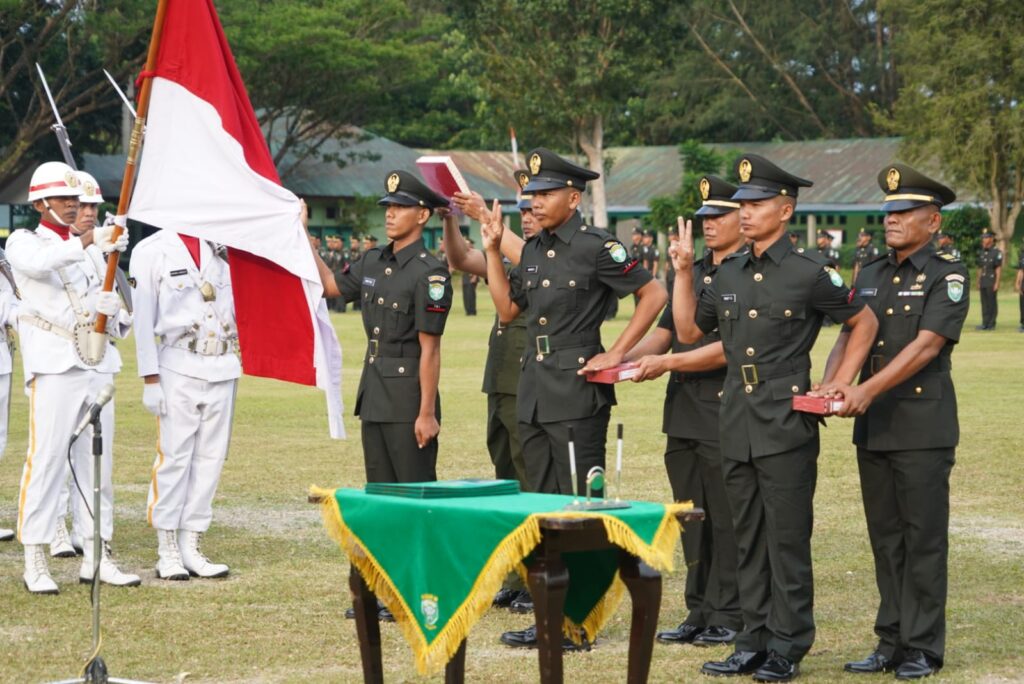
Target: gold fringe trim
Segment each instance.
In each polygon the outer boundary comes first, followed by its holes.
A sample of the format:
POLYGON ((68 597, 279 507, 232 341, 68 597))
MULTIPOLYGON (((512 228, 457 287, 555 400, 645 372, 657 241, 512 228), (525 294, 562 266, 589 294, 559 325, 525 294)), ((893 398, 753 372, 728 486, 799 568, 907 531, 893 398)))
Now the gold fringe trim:
MULTIPOLYGON (((611 515, 595 512, 560 511, 531 514, 498 544, 478 575, 467 597, 454 613, 440 633, 428 644, 415 617, 387 574, 362 542, 345 523, 333 490, 310 486, 310 495, 321 499, 321 512, 328 535, 340 545, 374 594, 391 610, 399 627, 414 653, 417 671, 425 676, 440 671, 455 654, 473 626, 490 607, 494 596, 508 573, 515 570, 527 585, 527 570, 522 561, 540 543, 540 518, 585 518, 602 520, 610 543, 625 550, 659 571, 674 570, 673 554, 681 528, 676 518, 677 514, 694 509, 692 502, 665 504, 665 511, 651 544, 644 543, 628 525, 611 515)), ((616 571, 611 586, 580 625, 565 617, 562 633, 578 645, 584 636, 592 641, 615 612, 622 600, 626 588, 616 571)))

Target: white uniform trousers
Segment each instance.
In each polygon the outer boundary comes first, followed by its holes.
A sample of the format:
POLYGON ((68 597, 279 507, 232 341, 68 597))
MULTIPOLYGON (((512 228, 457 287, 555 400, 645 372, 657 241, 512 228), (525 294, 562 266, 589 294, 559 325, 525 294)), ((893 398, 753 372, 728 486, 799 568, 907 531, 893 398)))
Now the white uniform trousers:
POLYGON ((156 529, 204 532, 209 528, 212 518, 212 505, 225 459, 229 448, 237 383, 235 379, 213 382, 194 378, 160 368, 160 382, 166 402, 166 414, 158 418, 158 444, 148 497, 147 518, 150 525, 156 529))
MULTIPOLYGON (((54 538, 61 500, 60 491, 70 473, 67 458, 68 444, 73 432, 100 390, 113 382, 113 374, 74 368, 58 374, 37 374, 28 385, 29 407, 29 437, 26 462, 23 471, 19 502, 18 537, 23 545, 50 544, 54 538)), ((71 498, 76 520, 86 528, 77 530, 84 539, 92 538, 93 521, 89 514, 92 503, 93 474, 92 431, 87 427, 73 447, 72 460, 79 485, 89 500, 88 505, 73 484, 71 498)), ((103 451, 101 462, 101 538, 108 541, 112 538, 113 522, 112 454, 114 422, 114 403, 112 399, 101 412, 103 451)))
POLYGON ((6 374, 0 374, 0 457, 1 459, 6 449, 8 438, 9 408, 10 410, 12 374, 7 372, 6 374))

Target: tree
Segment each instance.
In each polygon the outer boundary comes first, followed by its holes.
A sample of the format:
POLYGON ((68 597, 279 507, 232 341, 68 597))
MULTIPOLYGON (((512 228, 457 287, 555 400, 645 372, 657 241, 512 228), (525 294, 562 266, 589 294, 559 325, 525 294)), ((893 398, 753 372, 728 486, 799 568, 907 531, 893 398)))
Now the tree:
POLYGON ((990 219, 989 212, 984 208, 974 205, 966 205, 955 210, 943 213, 943 219, 941 228, 943 233, 951 237, 956 248, 960 250, 963 262, 971 266, 975 265, 980 248, 980 242, 979 235, 982 229, 990 227, 990 219))
POLYGON ((1020 98, 1024 92, 1024 37, 1019 28, 1024 20, 1024 5, 1018 0, 884 0, 883 12, 901 27, 896 35, 895 48, 907 85, 900 93, 892 123, 904 136, 904 152, 913 161, 937 161, 962 194, 965 190, 988 203, 992 229, 1005 254, 1024 200, 1024 109, 1020 98))
POLYGON ((651 203, 651 212, 644 218, 645 225, 656 230, 663 230, 667 227, 676 225, 677 216, 691 217, 702 205, 702 199, 699 192, 699 182, 701 177, 707 175, 717 175, 726 179, 732 171, 734 156, 739 153, 726 154, 720 153, 693 140, 687 140, 678 147, 684 171, 680 190, 674 195, 654 198, 651 203))
POLYGON ((122 83, 138 72, 143 61, 152 21, 152 5, 138 0, 113 0, 102 2, 0 0, 0 142, 0 188, 33 164, 48 159, 60 159, 60 152, 49 128, 55 121, 34 66, 38 61, 44 69, 58 108, 74 144, 73 152, 110 149, 120 135, 119 99, 101 71, 105 67, 122 83))
POLYGON ((583 3, 566 0, 550 0, 544 3, 521 0, 455 0, 451 3, 462 28, 474 46, 484 71, 479 83, 486 98, 479 113, 496 129, 504 132, 512 124, 522 140, 555 148, 583 151, 589 169, 603 174, 601 179, 590 184, 595 226, 608 227, 604 186, 606 129, 622 118, 629 97, 639 94, 640 75, 663 67, 672 33, 666 19, 673 4, 667 0, 593 0, 583 3))

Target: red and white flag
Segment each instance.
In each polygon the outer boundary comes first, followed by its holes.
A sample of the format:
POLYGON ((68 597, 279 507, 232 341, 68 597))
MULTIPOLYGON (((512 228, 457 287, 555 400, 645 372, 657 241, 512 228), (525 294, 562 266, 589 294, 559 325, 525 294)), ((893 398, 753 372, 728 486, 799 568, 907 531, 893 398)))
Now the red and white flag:
POLYGON ((244 373, 316 386, 326 391, 331 437, 344 438, 340 390, 341 350, 322 299, 322 287, 313 254, 301 222, 299 198, 283 187, 211 0, 168 0, 151 91, 144 147, 136 185, 128 213, 130 218, 228 246, 244 373))

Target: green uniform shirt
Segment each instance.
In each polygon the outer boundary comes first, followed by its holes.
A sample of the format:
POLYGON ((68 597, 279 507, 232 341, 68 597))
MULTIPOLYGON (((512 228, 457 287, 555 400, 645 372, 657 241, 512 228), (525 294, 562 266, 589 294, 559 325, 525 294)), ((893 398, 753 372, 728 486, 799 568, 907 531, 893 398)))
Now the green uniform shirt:
MULTIPOLYGON (((713 442, 719 442, 719 414, 726 368, 709 371, 686 373, 672 372, 667 384, 663 416, 663 432, 672 437, 713 442)), ((684 344, 678 341, 672 315, 672 303, 670 299, 658 323, 658 327, 668 330, 672 337, 672 353, 683 352, 702 347, 721 340, 716 329, 694 344, 684 344)), ((703 292, 712 282, 718 267, 712 261, 712 253, 708 253, 694 264, 694 292, 699 302, 703 292)))
POLYGON ((955 447, 959 437, 956 396, 950 373, 952 348, 958 341, 969 307, 969 280, 965 266, 952 255, 938 254, 929 243, 898 265, 893 251, 873 261, 862 269, 855 284, 858 296, 870 306, 878 318, 880 326, 868 360, 861 372, 861 382, 867 380, 913 341, 921 330, 927 330, 946 338, 947 342, 936 358, 911 378, 879 396, 864 415, 856 418, 854 426, 854 444, 872 451, 909 450, 955 447))
MULTIPOLYGON (((418 414, 421 394, 419 380, 420 332, 438 335, 443 333, 452 300, 451 276, 437 258, 430 254, 420 240, 395 253, 392 244, 369 250, 356 262, 347 267, 336 283, 347 301, 361 299, 363 325, 369 342, 357 396, 355 414, 369 422, 414 422, 418 414)), ((436 416, 440 421, 440 398, 438 394, 436 416)))
POLYGON ((558 422, 594 416, 602 407, 616 403, 612 385, 590 383, 576 373, 587 360, 601 351, 600 327, 614 298, 625 296, 636 291, 652 279, 651 274, 640 265, 617 239, 606 231, 584 225, 579 214, 575 215, 554 231, 545 230, 525 243, 519 266, 510 272, 511 298, 526 315, 527 337, 518 392, 518 419, 523 422, 558 422))
POLYGON ((998 248, 981 249, 976 260, 980 270, 979 276, 981 287, 992 287, 995 282, 995 274, 996 268, 1000 267, 1003 263, 1003 254, 998 248))
POLYGON ((702 293, 695 320, 705 335, 719 329, 728 363, 720 416, 722 456, 742 461, 796 449, 815 437, 818 427, 817 417, 792 410, 792 396, 806 393, 810 386, 810 352, 826 315, 838 322, 848 320, 865 306, 843 283, 841 277, 819 254, 794 247, 785 234, 757 258, 750 249, 730 255, 721 264, 714 279, 702 293))
MULTIPOLYGON (((517 394, 519 378, 521 370, 521 362, 526 340, 526 316, 521 314, 506 325, 501 325, 497 315, 491 330, 483 379, 482 392, 489 394, 504 394, 513 395, 517 394)), ((506 260, 506 272, 511 270, 510 265, 506 260)))

